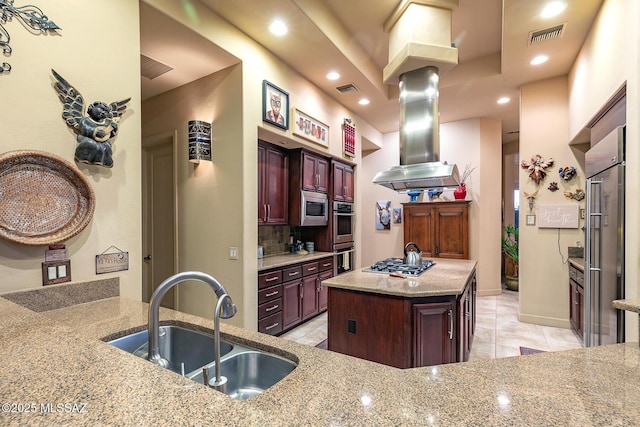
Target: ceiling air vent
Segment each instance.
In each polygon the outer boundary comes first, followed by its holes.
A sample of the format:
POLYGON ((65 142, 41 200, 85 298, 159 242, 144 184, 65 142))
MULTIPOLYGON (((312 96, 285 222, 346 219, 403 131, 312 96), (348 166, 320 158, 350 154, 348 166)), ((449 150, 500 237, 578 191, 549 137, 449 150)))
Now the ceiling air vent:
POLYGON ((151 80, 160 76, 172 70, 174 68, 151 58, 140 53, 141 69, 141 75, 151 80))
POLYGON ((532 45, 541 42, 561 38, 563 34, 564 30, 565 24, 561 24, 556 26, 541 30, 529 33, 529 45, 532 45))
POLYGON ((336 87, 337 90, 341 93, 345 93, 353 91, 359 91, 359 90, 355 84, 351 83, 348 84, 336 87))

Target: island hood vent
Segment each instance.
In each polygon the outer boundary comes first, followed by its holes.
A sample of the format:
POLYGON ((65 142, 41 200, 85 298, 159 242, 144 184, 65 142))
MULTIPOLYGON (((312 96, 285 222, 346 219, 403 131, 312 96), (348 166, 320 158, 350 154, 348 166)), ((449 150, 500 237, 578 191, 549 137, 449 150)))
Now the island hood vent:
POLYGON ((400 165, 392 167, 386 171, 380 172, 373 178, 373 183, 381 185, 399 192, 440 187, 459 187, 460 180, 457 165, 450 165, 439 161, 439 122, 438 111, 439 81, 438 68, 433 66, 427 66, 419 69, 403 73, 400 77, 399 89, 400 109, 400 165))

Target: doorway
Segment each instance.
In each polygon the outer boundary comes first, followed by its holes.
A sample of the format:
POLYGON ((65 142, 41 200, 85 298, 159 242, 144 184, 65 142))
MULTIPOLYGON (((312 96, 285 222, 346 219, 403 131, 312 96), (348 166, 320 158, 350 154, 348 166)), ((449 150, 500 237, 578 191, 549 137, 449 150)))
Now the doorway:
MULTIPOLYGON (((149 302, 153 293, 162 282, 176 272, 177 260, 177 248, 176 225, 177 215, 176 202, 175 151, 176 131, 172 131, 160 135, 144 138, 142 142, 142 218, 143 242, 142 297, 144 302, 149 302)), ((178 303, 174 286, 164 297, 161 302, 162 307, 177 309, 178 303)))

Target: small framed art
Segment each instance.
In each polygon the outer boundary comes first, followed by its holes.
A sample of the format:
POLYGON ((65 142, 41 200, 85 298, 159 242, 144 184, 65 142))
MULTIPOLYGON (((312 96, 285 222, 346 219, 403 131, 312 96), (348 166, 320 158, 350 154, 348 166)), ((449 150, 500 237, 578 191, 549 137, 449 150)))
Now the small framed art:
POLYGON ((534 215, 526 215, 526 225, 528 226, 532 226, 536 224, 536 216, 534 215))
POLYGON ((306 114, 295 108, 293 108, 293 115, 294 121, 292 134, 301 137, 324 146, 328 148, 329 142, 329 126, 306 114))
POLYGON ((286 130, 289 128, 289 119, 288 115, 289 107, 289 94, 285 91, 271 83, 265 80, 263 82, 263 121, 279 127, 286 130))

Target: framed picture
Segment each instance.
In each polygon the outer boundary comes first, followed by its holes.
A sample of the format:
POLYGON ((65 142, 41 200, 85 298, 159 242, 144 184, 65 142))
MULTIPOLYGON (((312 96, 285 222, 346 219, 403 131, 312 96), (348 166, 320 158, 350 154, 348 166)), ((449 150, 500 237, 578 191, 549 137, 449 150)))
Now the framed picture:
POLYGON ((329 146, 329 126, 317 120, 295 108, 293 108, 293 113, 294 123, 292 129, 292 134, 298 136, 327 147, 329 146))
POLYGON ((536 221, 536 216, 534 215, 526 215, 526 225, 535 225, 536 221))
POLYGON ((289 107, 289 94, 283 90, 269 82, 265 80, 263 82, 263 121, 279 127, 286 130, 289 128, 289 119, 288 115, 289 107))
POLYGON ((376 201, 376 230, 390 230, 391 216, 392 218, 391 209, 391 201, 384 200, 376 201))

